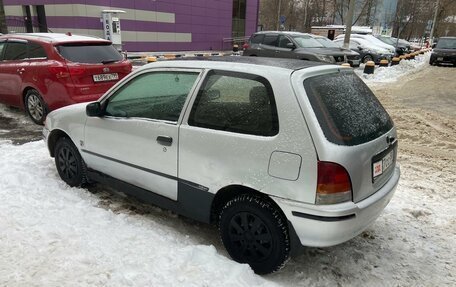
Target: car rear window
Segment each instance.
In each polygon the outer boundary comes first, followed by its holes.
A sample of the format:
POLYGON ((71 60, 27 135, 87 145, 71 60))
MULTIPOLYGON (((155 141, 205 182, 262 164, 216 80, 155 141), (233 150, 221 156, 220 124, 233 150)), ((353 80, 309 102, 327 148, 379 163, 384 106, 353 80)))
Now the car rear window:
POLYGON ((73 62, 84 63, 103 63, 116 62, 122 60, 123 58, 119 52, 109 43, 71 43, 57 46, 57 49, 62 56, 66 59, 73 62))
POLYGON ((352 72, 348 71, 340 72, 316 76, 309 78, 304 81, 304 86, 310 102, 326 138, 335 144, 351 146, 361 144, 375 139, 389 131, 393 126, 393 122, 381 104, 372 92, 359 77, 352 72))
POLYGON ((258 44, 262 43, 263 40, 265 35, 263 34, 255 34, 257 35, 253 35, 250 40, 251 44, 258 44))

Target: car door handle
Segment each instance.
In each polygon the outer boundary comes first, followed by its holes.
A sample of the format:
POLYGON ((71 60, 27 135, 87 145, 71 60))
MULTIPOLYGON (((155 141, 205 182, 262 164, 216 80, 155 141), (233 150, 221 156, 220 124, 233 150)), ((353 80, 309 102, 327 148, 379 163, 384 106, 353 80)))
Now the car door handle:
POLYGON ((156 139, 159 144, 167 146, 171 146, 173 141, 172 137, 166 136, 158 136, 157 139, 156 139))
POLYGON ((18 71, 17 72, 20 74, 22 74, 25 70, 25 68, 20 68, 16 70, 18 71))

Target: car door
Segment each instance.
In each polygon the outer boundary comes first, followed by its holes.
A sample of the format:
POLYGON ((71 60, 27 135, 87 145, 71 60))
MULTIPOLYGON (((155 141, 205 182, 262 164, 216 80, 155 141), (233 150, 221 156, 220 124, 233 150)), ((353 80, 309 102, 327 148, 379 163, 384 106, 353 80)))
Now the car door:
POLYGON ((137 75, 119 88, 102 103, 105 115, 101 117, 89 117, 86 122, 82 152, 88 168, 96 170, 136 186, 177 201, 177 176, 179 129, 178 123, 183 109, 200 76, 200 70, 184 69, 160 70, 146 71, 137 75))
POLYGON ((276 53, 278 42, 278 34, 266 34, 263 40, 262 44, 260 44, 260 49, 258 52, 258 56, 267 57, 277 57, 277 51, 276 53))
POLYGON ((8 40, 6 43, 6 47, 4 47, 3 59, 1 63, 0 78, 0 99, 6 104, 14 106, 20 106, 22 98, 22 85, 24 73, 26 72, 29 65, 28 61, 25 61, 27 54, 27 41, 23 40, 8 40))
POLYGON ((294 51, 294 49, 293 49, 288 46, 287 45, 291 43, 292 45, 293 43, 288 37, 284 35, 280 35, 278 39, 278 46, 276 50, 276 55, 281 58, 297 58, 298 56, 294 51))

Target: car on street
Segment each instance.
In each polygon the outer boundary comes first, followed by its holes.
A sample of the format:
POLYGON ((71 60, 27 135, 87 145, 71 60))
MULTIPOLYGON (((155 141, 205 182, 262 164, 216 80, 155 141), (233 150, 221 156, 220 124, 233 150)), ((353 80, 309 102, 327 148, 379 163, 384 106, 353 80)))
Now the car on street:
POLYGON ((392 120, 373 93, 353 71, 339 66, 300 60, 253 57, 216 57, 203 60, 174 60, 145 65, 126 77, 95 102, 71 105, 52 112, 47 117, 43 131, 45 141, 61 179, 72 187, 94 182, 108 184, 126 193, 193 219, 217 225, 223 243, 231 257, 238 262, 248 263, 258 275, 273 272, 282 267, 293 252, 303 245, 321 247, 336 245, 355 237, 377 218, 393 196, 401 173, 396 163, 397 151, 397 132, 392 120))
POLYGON ((33 121, 38 124, 42 124, 48 112, 64 106, 76 103, 94 101, 102 95, 118 81, 130 73, 132 66, 112 45, 110 41, 99 38, 57 33, 33 33, 0 35, 0 102, 10 106, 23 108, 33 121))
POLYGON ((319 36, 305 33, 283 31, 264 31, 255 33, 250 37, 249 41, 244 50, 243 56, 257 56, 262 57, 289 58, 330 63, 336 64, 349 63, 355 66, 359 65, 359 54, 353 52, 348 49, 342 49, 336 46, 327 46, 331 44, 322 43, 319 36))
POLYGON ((456 37, 440 37, 437 43, 431 54, 429 63, 431 64, 429 65, 451 64, 456 67, 456 37))
POLYGON ((409 43, 408 45, 403 42, 403 40, 399 40, 396 38, 391 37, 382 35, 377 35, 379 36, 374 36, 378 39, 382 41, 387 44, 394 46, 396 49, 396 54, 397 56, 404 55, 410 52, 410 47, 409 43))
MULTIPOLYGON (((386 59, 390 62, 394 54, 382 47, 376 45, 372 43, 361 38, 350 38, 349 48, 359 53, 362 63, 366 63, 369 61, 374 61, 377 65, 382 59, 386 59)), ((333 42, 338 45, 343 46, 344 41, 343 37, 335 40, 333 42)))
MULTIPOLYGON (((353 38, 359 38, 371 43, 373 45, 381 47, 386 50, 394 56, 396 52, 396 48, 392 45, 385 43, 374 36, 369 34, 358 34, 354 33, 350 35, 351 40, 353 38)), ((345 35, 346 34, 340 34, 334 39, 336 40, 340 39, 344 39, 345 35)))

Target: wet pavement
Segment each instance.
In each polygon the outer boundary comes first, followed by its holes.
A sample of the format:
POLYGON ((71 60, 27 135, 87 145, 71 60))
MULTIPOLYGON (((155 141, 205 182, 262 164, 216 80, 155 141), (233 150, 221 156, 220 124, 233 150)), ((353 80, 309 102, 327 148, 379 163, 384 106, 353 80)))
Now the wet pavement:
POLYGON ((26 116, 24 111, 12 108, 10 108, 0 104, 0 140, 8 140, 15 144, 20 145, 28 142, 42 140, 42 132, 43 126, 36 124, 26 116))

